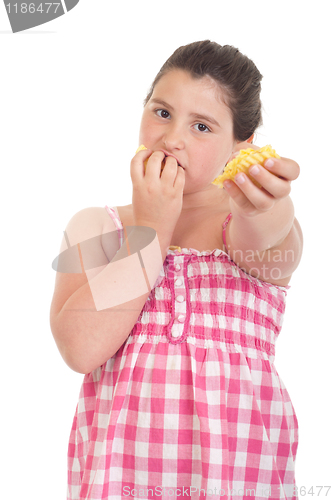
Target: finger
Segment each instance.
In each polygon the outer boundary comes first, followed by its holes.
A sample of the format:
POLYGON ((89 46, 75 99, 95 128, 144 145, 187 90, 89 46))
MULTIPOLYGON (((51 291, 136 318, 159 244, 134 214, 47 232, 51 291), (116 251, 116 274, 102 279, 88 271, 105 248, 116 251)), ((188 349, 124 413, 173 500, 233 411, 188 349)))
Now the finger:
POLYGON ((162 179, 163 179, 170 180, 168 179, 174 180, 175 176, 177 175, 178 169, 178 165, 177 161, 174 157, 166 156, 165 155, 164 162, 164 167, 163 167, 161 175, 162 179))
POLYGON ((289 195, 291 190, 291 185, 290 181, 284 179, 272 174, 268 170, 263 167, 259 165, 254 165, 249 168, 250 177, 259 183, 269 194, 278 199, 285 197, 289 195))
POLYGON ((224 186, 226 190, 230 196, 241 209, 249 216, 251 212, 256 214, 257 210, 237 184, 231 180, 224 181, 224 186))
POLYGON ((276 202, 276 198, 266 191, 256 186, 244 173, 240 173, 235 176, 235 186, 236 187, 232 186, 230 193, 235 202, 244 210, 249 212, 253 208, 264 212, 270 210, 276 202))
POLYGON ((161 171, 162 167, 162 163, 165 157, 165 154, 161 151, 156 151, 151 154, 146 164, 145 172, 145 176, 147 180, 155 180, 160 178, 161 171))
POLYGON ((152 152, 152 150, 146 149, 147 150, 142 150, 137 153, 133 158, 131 162, 130 173, 132 181, 136 181, 143 178, 144 176, 144 162, 148 159, 152 152))
POLYGON ((175 189, 180 191, 183 192, 185 184, 185 172, 184 168, 179 165, 178 164, 177 171, 177 175, 175 179, 174 186, 175 189))
POLYGON ((291 181, 297 179, 300 173, 300 168, 298 164, 294 161, 287 158, 281 157, 280 159, 276 158, 270 158, 264 161, 264 166, 267 170, 281 178, 291 181))

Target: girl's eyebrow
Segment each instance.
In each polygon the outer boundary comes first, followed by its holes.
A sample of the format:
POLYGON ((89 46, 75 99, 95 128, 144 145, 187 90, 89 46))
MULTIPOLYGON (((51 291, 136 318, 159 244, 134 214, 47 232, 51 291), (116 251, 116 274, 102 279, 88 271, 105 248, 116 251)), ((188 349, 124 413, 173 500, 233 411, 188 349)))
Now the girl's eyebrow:
POLYGON ((207 121, 214 125, 218 127, 220 127, 219 123, 212 117, 207 115, 203 115, 194 113, 191 113, 191 117, 192 116, 198 120, 207 121))
MULTIPOLYGON (((207 121, 212 124, 218 127, 220 127, 219 123, 212 117, 208 115, 204 115, 196 113, 192 113, 189 115, 198 120, 207 121)), ((153 103, 163 106, 171 111, 174 111, 174 108, 170 105, 164 101, 160 99, 158 99, 154 98, 149 101, 153 103)))
POLYGON ((158 104, 167 108, 171 110, 172 111, 175 109, 170 105, 164 101, 160 99, 159 99, 154 98, 149 101, 152 103, 158 104))

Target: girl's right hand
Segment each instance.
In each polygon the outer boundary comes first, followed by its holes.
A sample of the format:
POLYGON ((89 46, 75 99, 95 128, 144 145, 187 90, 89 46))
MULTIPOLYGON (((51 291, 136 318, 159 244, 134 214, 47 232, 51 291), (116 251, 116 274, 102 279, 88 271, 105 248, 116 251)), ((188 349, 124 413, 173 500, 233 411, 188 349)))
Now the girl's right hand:
POLYGON ((161 176, 161 165, 165 155, 162 151, 156 151, 151 154, 151 150, 144 150, 137 153, 131 162, 131 177, 133 185, 133 191, 132 200, 134 224, 139 226, 142 225, 150 227, 157 231, 157 235, 161 234, 168 238, 171 238, 182 209, 183 199, 183 193, 185 181, 185 173, 183 168, 178 165, 176 159, 172 157, 166 157, 164 169, 161 176), (148 159, 145 174, 143 163, 148 159))

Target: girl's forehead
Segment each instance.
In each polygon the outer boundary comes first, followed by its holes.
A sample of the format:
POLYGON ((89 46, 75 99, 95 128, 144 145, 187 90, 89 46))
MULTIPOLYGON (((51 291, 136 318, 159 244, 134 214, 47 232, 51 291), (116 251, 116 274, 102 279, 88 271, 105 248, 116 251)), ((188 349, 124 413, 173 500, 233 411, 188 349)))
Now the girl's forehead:
POLYGON ((179 69, 173 69, 164 74, 155 86, 150 101, 156 98, 165 100, 169 99, 180 104, 186 103, 199 106, 207 106, 211 108, 216 112, 220 112, 230 114, 230 110, 227 104, 225 93, 218 82, 208 75, 197 78, 194 77, 187 71, 179 69))

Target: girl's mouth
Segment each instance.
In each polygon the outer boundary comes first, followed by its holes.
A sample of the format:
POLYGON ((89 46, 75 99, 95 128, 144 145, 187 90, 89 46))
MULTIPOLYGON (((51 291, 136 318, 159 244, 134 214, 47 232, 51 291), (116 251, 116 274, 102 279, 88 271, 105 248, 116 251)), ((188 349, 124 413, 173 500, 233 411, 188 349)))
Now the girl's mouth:
MULTIPOLYGON (((164 150, 161 149, 161 150, 165 155, 165 157, 171 157, 175 158, 178 164, 178 166, 182 167, 185 170, 184 168, 176 157, 173 155, 164 150)), ((163 164, 164 166, 165 164, 165 159, 164 157, 163 164)))

